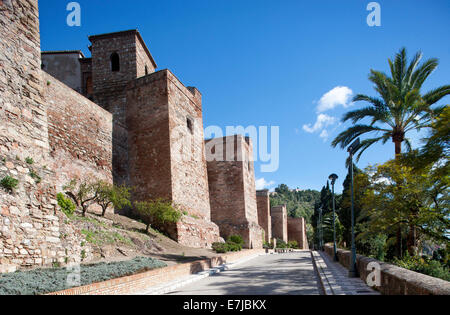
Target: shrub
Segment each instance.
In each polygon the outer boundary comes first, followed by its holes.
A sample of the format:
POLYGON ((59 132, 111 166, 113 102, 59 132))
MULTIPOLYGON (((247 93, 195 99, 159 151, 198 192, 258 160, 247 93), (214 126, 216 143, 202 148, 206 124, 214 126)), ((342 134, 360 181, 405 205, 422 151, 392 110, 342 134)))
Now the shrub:
POLYGON ((229 251, 228 245, 229 244, 225 243, 216 242, 212 244, 212 249, 217 253, 225 253, 229 251))
POLYGON ((287 245, 288 248, 293 249, 297 249, 299 248, 298 243, 297 241, 293 240, 291 241, 289 241, 287 245))
MULTIPOLYGON (((57 269, 37 269, 30 271, 24 271, 1 275, 0 280, 0 295, 33 295, 42 294, 64 290, 70 288, 67 280, 72 270, 65 268, 57 269)), ((137 257, 132 260, 108 263, 101 263, 85 265, 80 265, 80 285, 82 286, 138 273, 157 268, 166 267, 165 263, 155 259, 146 257, 137 257)))
POLYGON ((275 247, 282 249, 286 248, 289 246, 281 239, 277 239, 276 244, 278 245, 275 247))
POLYGON ((57 196, 57 200, 59 207, 60 205, 61 210, 67 217, 71 217, 74 213, 76 208, 75 204, 68 198, 65 197, 63 193, 58 193, 57 196))
POLYGON ((244 241, 242 237, 239 235, 231 235, 228 240, 228 241, 242 246, 244 245, 244 241))
POLYGON ((395 258, 393 263, 400 267, 413 271, 425 274, 433 277, 440 278, 447 281, 450 281, 450 270, 444 265, 440 261, 425 258, 416 256, 410 256, 407 251, 406 254, 400 259, 395 258))
POLYGON ((19 182, 18 180, 9 176, 7 176, 3 178, 0 183, 1 185, 1 186, 10 191, 13 191, 17 186, 19 182))
POLYGON ((30 177, 34 179, 37 184, 39 184, 40 183, 42 179, 41 178, 34 170, 30 170, 30 177))
POLYGON ((34 164, 34 160, 32 158, 28 157, 25 159, 25 162, 30 165, 34 164))

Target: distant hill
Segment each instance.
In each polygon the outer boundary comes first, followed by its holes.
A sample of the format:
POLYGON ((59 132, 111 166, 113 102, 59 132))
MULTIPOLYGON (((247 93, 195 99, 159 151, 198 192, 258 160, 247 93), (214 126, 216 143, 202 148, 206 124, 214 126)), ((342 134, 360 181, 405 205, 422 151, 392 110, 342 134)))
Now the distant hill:
POLYGON ((320 200, 320 192, 315 190, 310 190, 290 189, 286 184, 282 184, 275 189, 275 193, 272 193, 270 197, 271 206, 275 206, 285 204, 287 205, 288 216, 296 218, 300 217, 304 217, 306 219, 307 223, 311 223, 311 218, 314 212, 314 206, 316 201, 320 200))

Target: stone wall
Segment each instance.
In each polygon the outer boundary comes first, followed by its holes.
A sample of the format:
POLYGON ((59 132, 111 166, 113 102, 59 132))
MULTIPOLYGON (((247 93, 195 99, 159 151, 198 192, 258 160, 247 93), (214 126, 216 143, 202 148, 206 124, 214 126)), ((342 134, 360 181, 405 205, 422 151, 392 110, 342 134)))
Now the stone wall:
MULTIPOLYGON (((55 197, 56 189, 54 181, 55 173, 51 165, 53 160, 49 155, 48 124, 41 69, 39 25, 37 0, 0 1, 0 24, 2 31, 0 41, 0 180, 9 176, 19 181, 17 187, 11 191, 0 187, 0 272, 14 270, 18 267, 48 266, 54 263, 81 261, 81 249, 80 245, 82 238, 72 227, 64 223, 64 216, 57 210, 55 197)), ((87 255, 90 249, 86 248, 87 255)))
POLYGON ((272 231, 272 235, 274 239, 275 238, 280 239, 287 243, 288 241, 288 233, 287 216, 287 212, 286 205, 279 205, 281 206, 276 206, 271 208, 272 231))
MULTIPOLYGON (((358 272, 361 279, 365 281, 373 269, 368 267, 370 263, 380 265, 380 285, 374 288, 385 295, 450 295, 450 282, 422 274, 402 268, 370 258, 359 255, 357 255, 356 263, 358 272)), ((337 254, 339 263, 349 269, 351 257, 351 252, 347 250, 338 249, 337 254)), ((333 245, 326 244, 325 251, 330 257, 333 257, 333 245)))
POLYGON ((201 105, 201 98, 195 96, 168 70, 162 70, 132 81, 129 85, 127 91, 127 123, 129 130, 129 139, 130 183, 137 188, 133 197, 138 200, 145 200, 159 198, 170 200, 181 210, 186 214, 182 222, 165 228, 172 238, 185 245, 199 247, 210 247, 212 243, 219 240, 219 234, 218 227, 210 221, 210 214, 209 195, 203 139, 203 129, 201 105))
POLYGON ((270 242, 272 238, 272 227, 270 211, 270 198, 268 190, 260 190, 256 192, 257 201, 258 219, 258 224, 263 228, 264 232, 264 237, 266 242, 270 242))
POLYGON ((243 236, 246 248, 261 248, 263 240, 263 230, 258 224, 258 220, 253 163, 252 159, 253 157, 250 139, 239 135, 222 138, 214 139, 206 141, 206 152, 211 208, 211 220, 219 226, 220 230, 221 236, 226 239, 230 236, 235 234, 243 236))
POLYGON ((306 233, 306 222, 304 218, 294 218, 288 217, 288 241, 297 241, 300 250, 301 249, 309 249, 308 244, 306 233))

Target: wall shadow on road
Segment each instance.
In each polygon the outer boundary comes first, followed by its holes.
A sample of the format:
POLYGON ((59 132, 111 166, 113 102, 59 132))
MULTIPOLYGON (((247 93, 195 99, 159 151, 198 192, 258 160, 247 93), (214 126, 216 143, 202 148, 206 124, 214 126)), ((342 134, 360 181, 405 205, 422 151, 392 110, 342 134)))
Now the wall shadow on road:
MULTIPOLYGON (((319 287, 311 259, 308 252, 308 257, 281 257, 265 264, 255 260, 253 265, 246 264, 244 266, 211 276, 206 283, 198 286, 194 282, 188 292, 193 294, 212 295, 218 294, 231 295, 301 295, 320 294, 319 287)), ((182 294, 184 289, 177 292, 182 294)))

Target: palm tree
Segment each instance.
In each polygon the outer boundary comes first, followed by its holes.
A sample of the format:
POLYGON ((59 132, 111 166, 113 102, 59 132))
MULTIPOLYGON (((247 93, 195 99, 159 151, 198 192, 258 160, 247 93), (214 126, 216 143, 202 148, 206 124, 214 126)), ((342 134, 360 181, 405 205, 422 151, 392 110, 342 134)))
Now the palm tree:
MULTIPOLYGON (((422 57, 422 53, 418 52, 408 65, 406 49, 402 48, 396 55, 394 61, 388 59, 391 73, 391 77, 380 71, 371 70, 369 78, 379 96, 375 97, 359 94, 354 97, 353 102, 363 101, 368 103, 367 107, 348 112, 343 117, 343 122, 351 120, 354 125, 338 135, 332 142, 333 147, 339 146, 344 149, 354 140, 362 135, 369 134, 375 134, 375 136, 361 141, 357 151, 356 159, 358 162, 363 152, 372 145, 381 141, 384 145, 390 138, 394 142, 396 159, 402 152, 402 144, 405 143, 407 151, 411 151, 411 142, 405 135, 410 131, 430 126, 430 120, 444 110, 445 106, 432 108, 437 102, 450 93, 450 84, 431 90, 422 96, 421 89, 425 81, 438 65, 438 60, 434 58, 429 59, 420 64, 422 57), (357 124, 360 120, 369 119, 370 124, 357 124)), ((397 234, 397 254, 401 257, 401 228, 399 223, 397 234)))
POLYGON ((369 78, 380 97, 373 97, 361 94, 355 95, 353 102, 364 101, 370 104, 366 107, 352 111, 346 113, 341 121, 345 122, 351 120, 354 125, 338 135, 332 142, 333 147, 339 146, 344 149, 354 140, 364 134, 375 134, 377 136, 363 140, 358 148, 357 162, 359 160, 363 152, 373 144, 381 141, 384 145, 390 138, 394 142, 396 156, 402 153, 402 143, 405 143, 407 150, 411 151, 411 144, 406 135, 410 130, 418 130, 429 125, 431 118, 445 107, 431 108, 435 104, 445 96, 450 94, 450 84, 432 90, 421 96, 421 88, 426 79, 438 67, 438 59, 432 58, 420 64, 422 53, 418 52, 407 66, 406 48, 402 48, 396 56, 394 61, 388 59, 391 73, 391 77, 380 71, 371 70, 369 78), (370 124, 355 124, 366 118, 370 119, 370 124))

